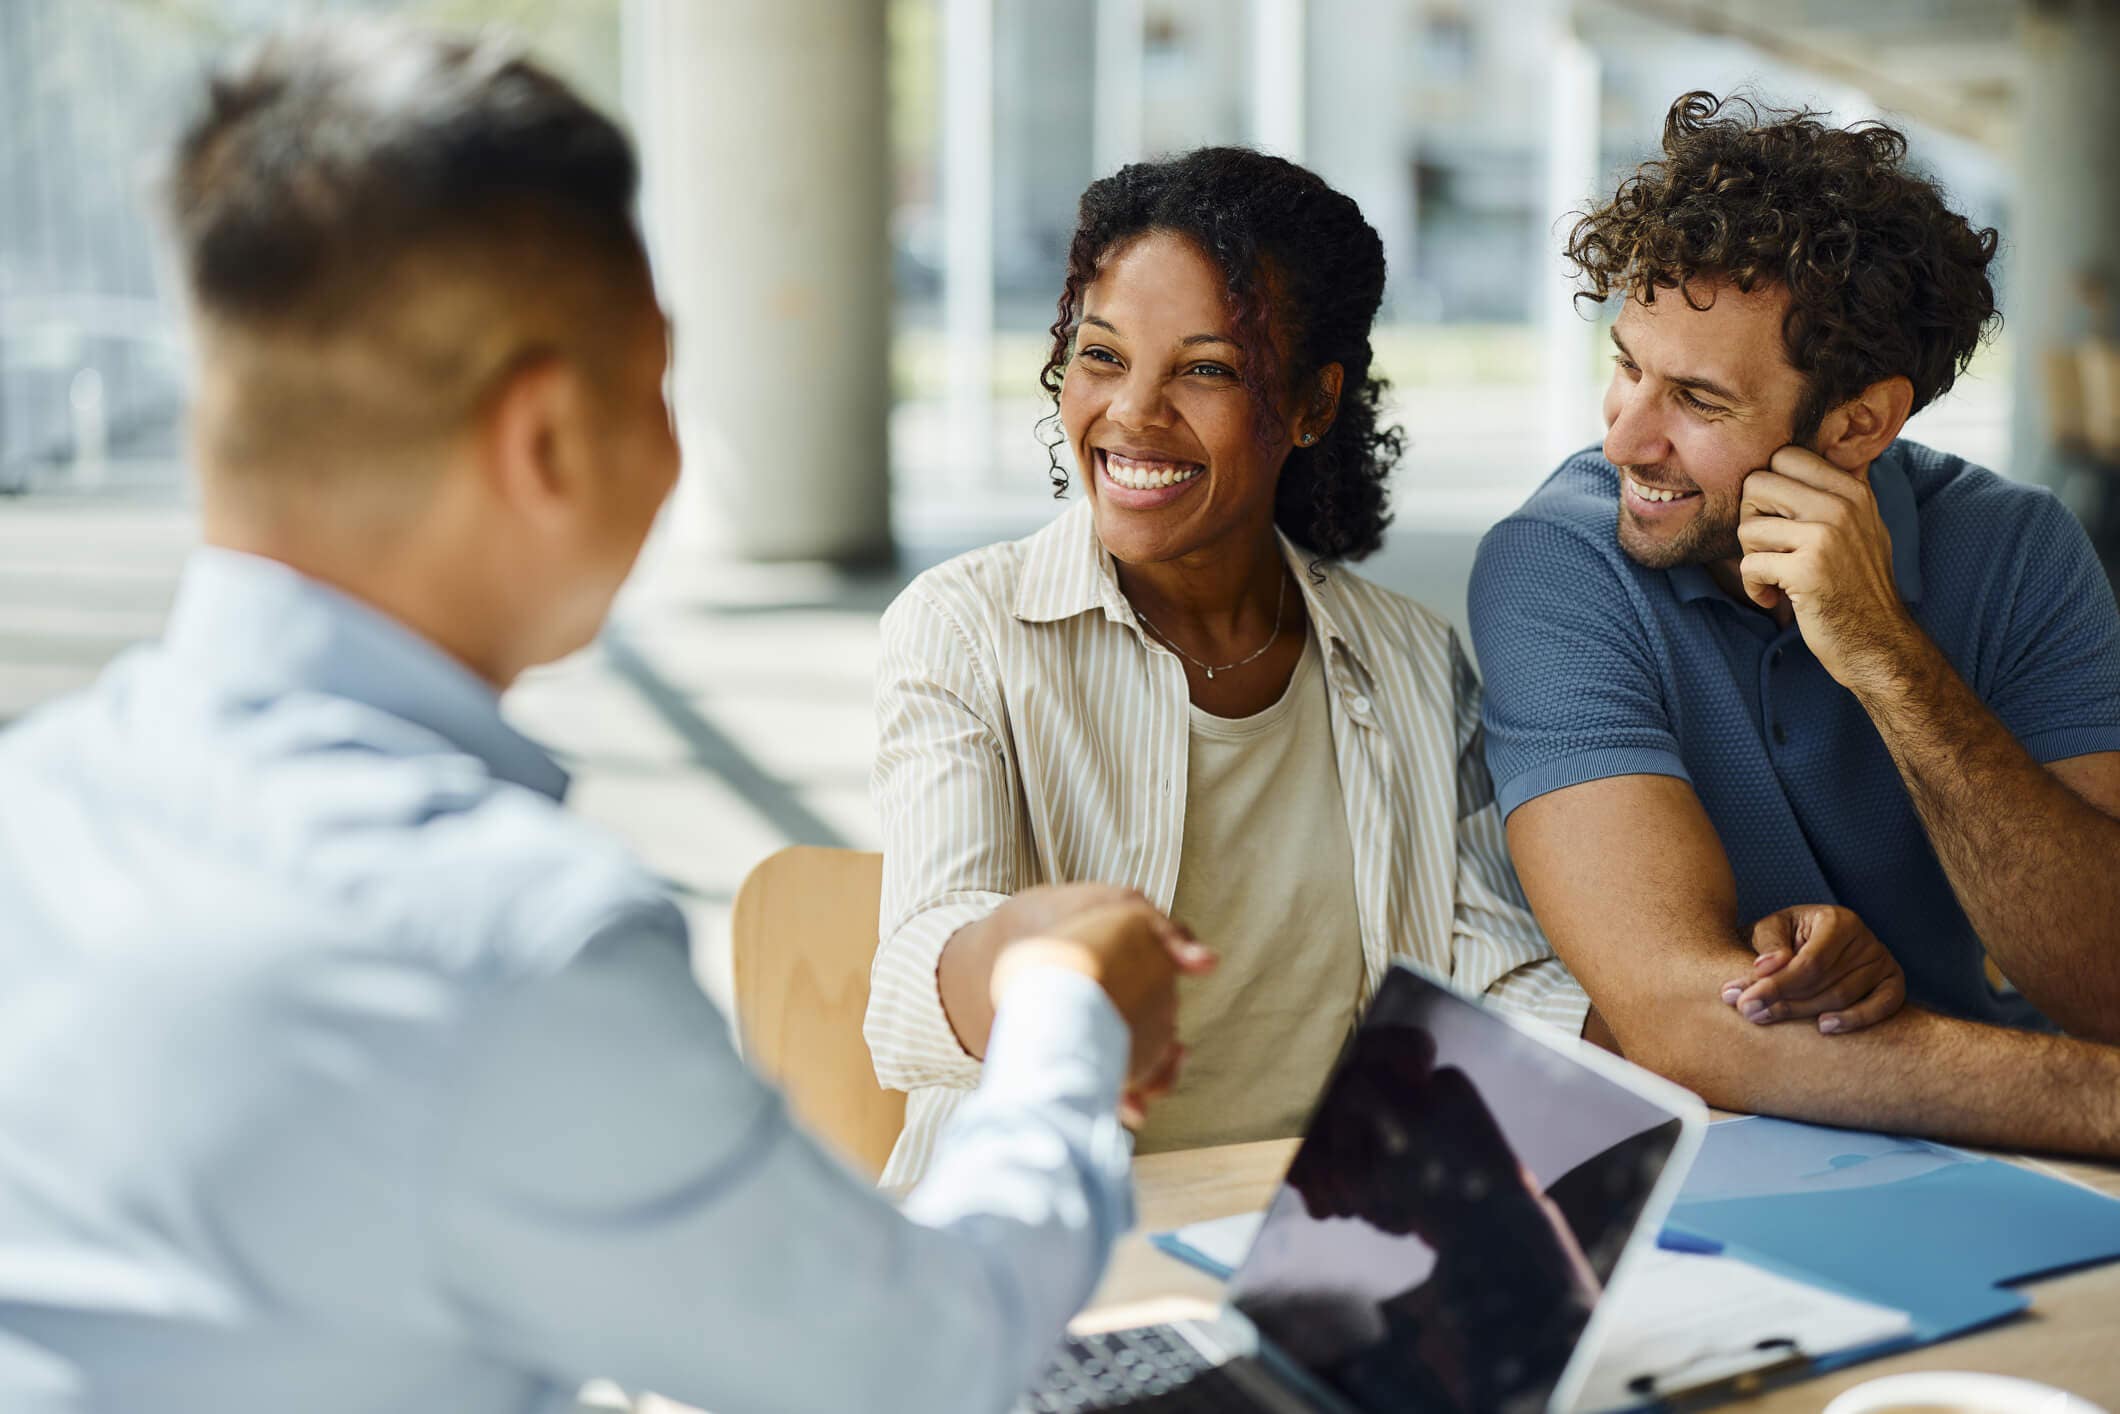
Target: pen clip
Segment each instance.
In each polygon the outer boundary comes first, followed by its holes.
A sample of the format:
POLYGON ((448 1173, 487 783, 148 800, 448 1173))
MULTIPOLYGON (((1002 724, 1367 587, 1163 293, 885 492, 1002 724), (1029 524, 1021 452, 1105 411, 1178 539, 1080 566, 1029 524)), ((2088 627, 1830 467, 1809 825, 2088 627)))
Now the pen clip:
POLYGON ((1742 1353, 1731 1349, 1700 1348, 1684 1360, 1658 1372, 1645 1372, 1626 1381, 1628 1394, 1675 1410, 1703 1407, 1754 1392, 1769 1380, 1807 1367, 1812 1360, 1791 1337, 1766 1337, 1752 1344, 1750 1352, 1782 1351, 1779 1358, 1689 1386, 1682 1383, 1685 1372, 1707 1361, 1742 1353))

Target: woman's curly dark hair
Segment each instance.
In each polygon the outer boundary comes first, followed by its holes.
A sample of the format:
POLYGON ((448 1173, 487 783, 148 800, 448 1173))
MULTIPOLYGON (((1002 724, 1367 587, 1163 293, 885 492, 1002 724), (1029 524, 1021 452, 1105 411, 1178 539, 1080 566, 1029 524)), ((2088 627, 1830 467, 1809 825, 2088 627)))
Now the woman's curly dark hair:
POLYGON ((1907 137, 1881 122, 1834 128, 1813 111, 1769 109, 1748 99, 1694 91, 1681 96, 1666 114, 1660 159, 1645 163, 1621 184, 1612 199, 1578 216, 1565 253, 1587 281, 1579 297, 1601 302, 1617 291, 1651 304, 1659 290, 1676 289, 1694 307, 1693 280, 1726 278, 1744 292, 1779 285, 1791 294, 1783 331, 1786 356, 1809 384, 1794 420, 1794 440, 1808 442, 1826 413, 1881 379, 1903 374, 1912 382, 1916 412, 1947 391, 1999 318, 1988 269, 2000 244, 1995 229, 1977 229, 1949 207, 1936 184, 1907 167, 1907 137))
MULTIPOLYGON (((1402 434, 1378 425, 1384 381, 1371 375, 1370 329, 1382 297, 1385 269, 1382 243, 1353 201, 1301 166, 1247 148, 1202 148, 1167 160, 1134 164, 1089 185, 1081 200, 1041 385, 1057 405, 1087 289, 1114 250, 1142 233, 1170 232, 1188 239, 1219 268, 1226 282, 1236 338, 1245 353, 1243 381, 1259 413, 1262 439, 1279 435, 1279 397, 1330 363, 1341 364, 1345 381, 1335 417, 1318 444, 1291 450, 1276 491, 1275 522, 1295 543, 1324 559, 1358 559, 1377 549, 1389 520, 1383 483, 1402 453, 1402 434)), ((1058 440, 1048 440, 1056 496, 1064 494, 1070 478, 1057 459, 1058 440)))

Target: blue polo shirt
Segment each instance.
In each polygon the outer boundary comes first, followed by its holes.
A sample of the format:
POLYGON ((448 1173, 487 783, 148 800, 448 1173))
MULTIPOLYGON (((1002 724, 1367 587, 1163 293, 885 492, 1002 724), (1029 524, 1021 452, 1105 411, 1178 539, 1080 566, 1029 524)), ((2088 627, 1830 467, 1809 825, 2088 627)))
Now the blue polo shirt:
MULTIPOLYGON (((1690 781, 1727 850, 1745 920, 1799 903, 1835 903, 1855 910, 1902 964, 1915 1003, 1962 1017, 2019 1025, 2048 1024, 2021 996, 1995 993, 1984 977, 1982 946, 1958 902, 1879 734, 1853 695, 1834 681, 1807 648, 1799 630, 1725 594, 1700 565, 1659 571, 1636 565, 1617 544, 1617 471, 1592 447, 1567 460, 1519 511, 1489 531, 1478 554, 1470 591, 1471 626, 1486 685, 1487 754, 1504 815, 1534 796, 1590 780, 1629 774, 1662 774, 1690 781)), ((1973 690, 2039 762, 2120 749, 2120 621, 2111 587, 2080 525, 2051 494, 1904 440, 1875 462, 1870 477, 1891 542, 1900 598, 1973 690)))

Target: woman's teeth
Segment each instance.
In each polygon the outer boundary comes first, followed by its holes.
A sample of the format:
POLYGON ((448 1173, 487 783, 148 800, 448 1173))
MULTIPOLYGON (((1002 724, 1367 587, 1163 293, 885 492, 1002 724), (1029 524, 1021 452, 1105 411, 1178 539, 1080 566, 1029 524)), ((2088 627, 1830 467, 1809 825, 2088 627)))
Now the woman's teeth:
POLYGON ((1141 461, 1106 452, 1104 456, 1105 473, 1117 484, 1132 489, 1148 490, 1178 484, 1196 476, 1204 469, 1200 464, 1141 461))
POLYGON ((1642 499, 1653 502, 1666 502, 1681 499, 1695 493, 1682 491, 1662 490, 1646 486, 1630 477, 1628 483, 1632 491, 1642 499))

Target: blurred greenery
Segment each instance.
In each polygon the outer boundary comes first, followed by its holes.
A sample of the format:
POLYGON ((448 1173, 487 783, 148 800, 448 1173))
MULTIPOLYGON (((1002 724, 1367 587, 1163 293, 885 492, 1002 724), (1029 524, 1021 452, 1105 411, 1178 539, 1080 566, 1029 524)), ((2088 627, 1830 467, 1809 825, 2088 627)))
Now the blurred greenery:
POLYGON ((901 181, 909 174, 932 169, 939 122, 940 31, 936 0, 889 0, 887 20, 890 120, 894 167, 901 181))

